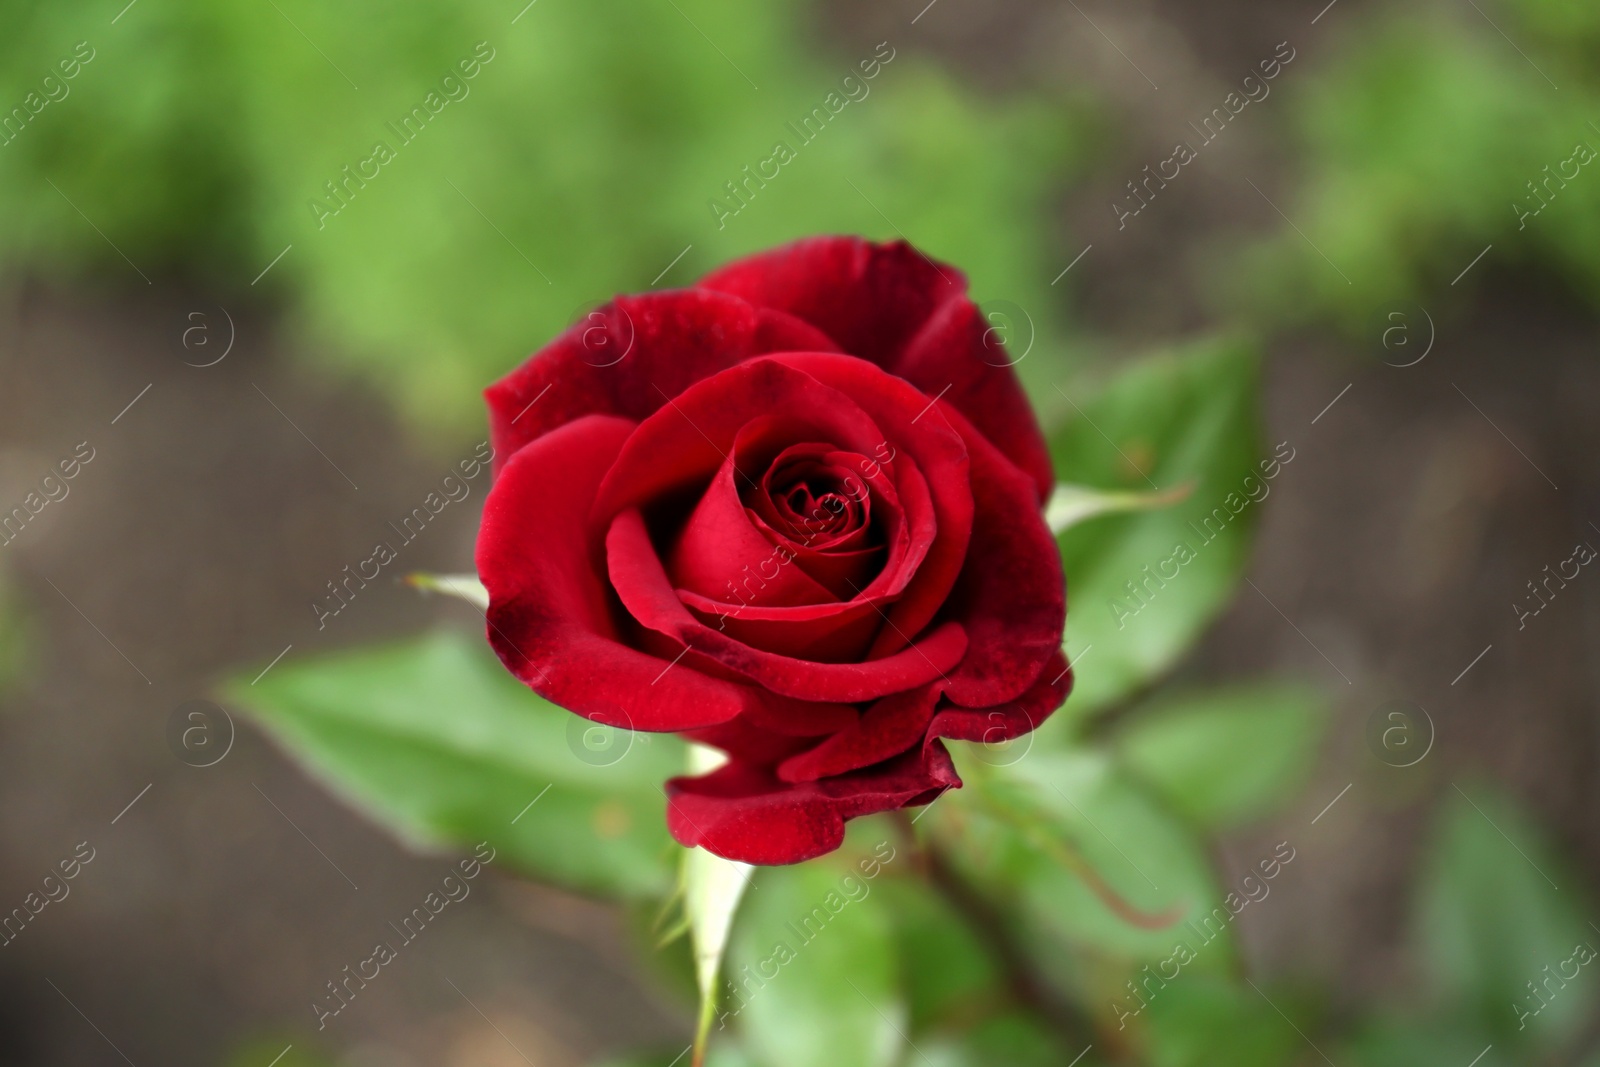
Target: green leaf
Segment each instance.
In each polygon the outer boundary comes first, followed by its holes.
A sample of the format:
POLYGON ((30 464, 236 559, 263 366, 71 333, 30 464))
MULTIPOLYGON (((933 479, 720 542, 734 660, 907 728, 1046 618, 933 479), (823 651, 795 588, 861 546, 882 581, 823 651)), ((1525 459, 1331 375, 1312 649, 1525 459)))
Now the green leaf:
POLYGON ((457 598, 475 606, 481 611, 486 611, 491 603, 488 591, 476 574, 443 575, 424 572, 414 572, 406 576, 406 582, 412 586, 423 591, 457 598))
MULTIPOLYGON (((506 0, 420 0, 403 8, 373 1, 224 4, 137 4, 70 84, 70 102, 53 103, 7 148, 0 178, 0 262, 58 273, 98 266, 143 282, 84 218, 149 274, 173 263, 206 270, 239 293, 276 289, 292 322, 321 338, 317 368, 355 370, 425 424, 459 427, 482 424, 481 388, 611 293, 681 286, 730 258, 818 232, 905 236, 977 279, 977 295, 1029 310, 1012 346, 1022 374, 1059 381, 1061 361, 1031 338, 1060 336, 1052 279, 1065 264, 1040 218, 1059 194, 1083 137, 1086 98, 972 93, 949 70, 898 41, 853 43, 848 54, 810 45, 811 8, 797 0, 752 5, 734 0, 685 0, 645 5, 619 0, 572 5, 506 0), (426 103, 421 133, 400 125, 426 103), (950 211, 951 203, 985 203, 984 212, 950 211), (778 140, 790 148, 781 169, 772 159, 778 140), (291 246, 254 289, 250 283, 291 246)), ((107 27, 127 0, 40 7, 7 19, 0 40, 0 96, 16 107, 85 34, 85 18, 107 27)))
POLYGON ((1116 977, 1095 1003, 1108 1006, 1114 997, 1127 995, 1120 986, 1129 968, 1166 959, 1180 940, 1192 944, 1196 959, 1184 969, 1223 970, 1233 967, 1235 954, 1224 892, 1216 885, 1205 850, 1191 830, 1099 750, 1081 749, 1068 752, 1036 752, 1000 772, 975 763, 960 767, 966 788, 933 808, 929 820, 962 871, 996 899, 1004 899, 1045 966, 1055 966, 1069 980, 1083 984, 1084 974, 1066 975, 1060 949, 1063 943, 1115 964, 1116 977))
POLYGON ((1600 988, 1599 931, 1589 924, 1589 896, 1568 869, 1557 860, 1530 822, 1509 798, 1481 787, 1468 792, 1457 787, 1449 794, 1436 847, 1423 877, 1420 895, 1422 940, 1427 967, 1446 998, 1446 1008, 1458 1017, 1482 1019, 1497 1044, 1525 1041, 1548 1047, 1571 1039, 1596 1010, 1600 988), (1590 963, 1574 958, 1580 945, 1589 947, 1590 963), (1539 986, 1541 1001, 1528 985, 1539 986))
POLYGON ((1064 1050, 1058 1040, 1033 1017, 1018 1012, 981 1020, 959 1035, 918 1039, 919 1056, 915 1054, 906 1061, 907 1067, 991 1067, 1000 1063, 1007 1067, 1061 1067, 1070 1063, 1072 1067, 1102 1067, 1105 1061, 1092 1053, 1079 1057, 1085 1048, 1064 1050))
POLYGON ((1303 685, 1258 682, 1212 691, 1163 698, 1157 705, 1136 712, 1114 742, 1125 766, 1159 793, 1169 805, 1205 829, 1220 830, 1266 816, 1297 793, 1311 767, 1328 715, 1327 703, 1317 691, 1303 685))
MULTIPOLYGON (((1492 1042, 1478 1019, 1443 1021, 1385 1019, 1366 1022, 1357 1033, 1346 1041, 1344 1049, 1328 1051, 1337 1064, 1353 1063, 1365 1067, 1415 1067, 1419 1064, 1455 1064, 1473 1067, 1511 1067, 1528 1062, 1503 1042, 1492 1042)), ((1600 1067, 1599 1063, 1585 1067, 1600 1067)))
POLYGON ((730 990, 721 1022, 738 1022, 746 1048, 763 1067, 883 1067, 900 1062, 909 1020, 900 984, 892 915, 874 882, 896 853, 886 841, 867 858, 849 850, 798 866, 761 868, 736 922, 728 954, 730 990))
POLYGON ((1488 246, 1523 270, 1537 262, 1593 306, 1600 294, 1600 184, 1585 178, 1539 187, 1571 157, 1577 142, 1600 145, 1590 127, 1600 103, 1593 89, 1595 6, 1582 0, 1519 0, 1495 13, 1484 5, 1392 6, 1358 23, 1313 61, 1302 48, 1298 64, 1316 62, 1319 70, 1287 91, 1286 116, 1296 132, 1296 183, 1279 193, 1266 189, 1294 225, 1278 221, 1271 239, 1203 279, 1238 312, 1259 319, 1267 310, 1277 326, 1329 320, 1371 350, 1392 325, 1414 331, 1414 346, 1382 354, 1396 365, 1419 356, 1427 340, 1422 307, 1431 308, 1441 334, 1473 305, 1470 293, 1493 278, 1479 268, 1461 278, 1463 268, 1488 246), (1550 33, 1552 49, 1539 49, 1528 28, 1509 20, 1515 6, 1550 33))
POLYGON ((1113 491, 1168 491, 1192 485, 1188 499, 1170 508, 1097 518, 1067 530, 1059 537, 1069 596, 1066 649, 1078 672, 1063 722, 1074 722, 1130 694, 1173 665, 1230 598, 1243 565, 1255 520, 1269 491, 1272 480, 1294 456, 1288 444, 1277 457, 1264 454, 1258 442, 1256 357, 1239 345, 1216 342, 1135 364, 1094 396, 1067 397, 1066 421, 1050 438, 1057 471, 1063 480, 1113 491))
MULTIPOLYGON (((703 848, 684 849, 683 870, 684 906, 693 942, 697 984, 700 995, 700 1010, 696 1031, 696 1044, 702 1057, 718 1000, 717 979, 734 916, 754 869, 751 865, 722 858, 703 848)), ((727 760, 725 756, 704 746, 691 744, 689 748, 689 773, 695 775, 708 773, 727 760)))
POLYGON ((583 731, 600 729, 541 699, 506 673, 484 644, 453 634, 440 634, 403 644, 281 664, 253 686, 241 678, 227 686, 226 697, 248 707, 287 749, 358 807, 417 846, 460 845, 487 840, 509 864, 533 876, 586 892, 625 897, 665 894, 673 885, 672 845, 664 824, 661 783, 683 767, 683 747, 675 738, 617 732, 616 746, 599 759, 583 742, 583 731))
MULTIPOLYGON (((1178 979, 1160 989, 1134 1019, 1152 1067, 1210 1067, 1223 1062, 1232 1067, 1277 1067, 1296 1062, 1295 1055, 1309 1051, 1294 1026, 1310 1029, 1309 1021, 1301 1017, 1292 1025, 1277 1014, 1279 1008, 1294 1018, 1298 1013, 1291 999, 1271 991, 1272 1005, 1247 984, 1204 974, 1181 975, 1178 979)), ((1322 1061, 1313 1055, 1301 1062, 1322 1061)))
POLYGON ((1081 522, 1103 515, 1164 507, 1182 500, 1188 495, 1190 489, 1186 485, 1162 492, 1108 491, 1058 482, 1046 507, 1046 523, 1056 536, 1081 522))
POLYGON ((934 1027, 956 1015, 971 1016, 1007 996, 1000 987, 1001 977, 993 959, 965 919, 923 879, 884 879, 874 891, 885 896, 886 909, 893 919, 897 953, 903 961, 905 989, 909 1003, 911 1028, 918 1030, 934 1027))

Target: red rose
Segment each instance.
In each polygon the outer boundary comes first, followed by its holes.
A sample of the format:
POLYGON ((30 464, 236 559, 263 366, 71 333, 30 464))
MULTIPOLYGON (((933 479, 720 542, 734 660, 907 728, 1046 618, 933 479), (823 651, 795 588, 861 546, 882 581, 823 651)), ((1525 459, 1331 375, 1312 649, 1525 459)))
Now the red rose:
POLYGON ((875 245, 853 238, 816 238, 731 264, 689 289, 616 298, 486 391, 497 467, 479 538, 476 564, 490 597, 488 637, 507 669, 546 698, 593 721, 636 730, 671 731, 728 753, 728 763, 706 775, 667 782, 669 828, 681 843, 754 864, 795 863, 838 847, 846 818, 928 802, 959 781, 941 738, 994 742, 1027 733, 1063 702, 1071 684, 1061 652, 1066 601, 1058 551, 1040 510, 1053 485, 1051 461, 1029 404, 956 270, 933 263, 906 244, 875 245))

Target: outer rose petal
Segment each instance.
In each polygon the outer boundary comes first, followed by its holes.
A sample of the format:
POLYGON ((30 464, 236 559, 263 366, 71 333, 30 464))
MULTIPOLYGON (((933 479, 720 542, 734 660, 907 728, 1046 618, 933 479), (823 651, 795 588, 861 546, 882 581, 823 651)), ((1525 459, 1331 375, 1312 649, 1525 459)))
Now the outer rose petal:
POLYGON ((737 723, 698 731, 697 738, 739 754, 733 761, 701 777, 676 777, 667 783, 667 825, 679 842, 749 864, 793 864, 835 850, 845 836, 845 820, 867 814, 929 803, 946 789, 960 789, 961 781, 939 736, 992 744, 1030 733, 1064 701, 1073 685, 1065 657, 1058 653, 1036 684, 1014 702, 987 709, 946 709, 928 719, 933 686, 879 701, 875 708, 899 723, 889 727, 915 747, 864 769, 853 766, 876 739, 844 730, 812 750, 782 762, 782 778, 743 758, 772 758, 793 748, 791 739, 767 743, 725 736, 737 723), (817 772, 802 777, 802 767, 817 772))
POLYGON ((861 769, 909 751, 923 742, 940 696, 940 683, 934 683, 880 699, 867 708, 853 724, 825 738, 808 750, 789 757, 777 766, 777 778, 792 783, 813 781, 861 769))
POLYGON ((973 533, 966 564, 939 617, 959 620, 970 631, 971 647, 960 668, 950 676, 946 694, 954 703, 980 709, 1012 700, 1032 685, 1053 656, 1059 654, 1066 619, 1066 591, 1059 548, 1033 501, 1030 481, 955 411, 947 416, 968 441, 975 505, 973 533))
POLYGON ((835 343, 815 326, 775 309, 758 308, 737 299, 697 288, 621 297, 593 311, 485 391, 497 471, 516 450, 545 433, 587 414, 615 414, 638 420, 648 416, 688 386, 746 358, 774 351, 836 351, 835 343))
POLYGON ((586 518, 599 482, 633 428, 629 420, 591 415, 568 424, 527 445, 507 462, 486 500, 477 549, 477 570, 489 593, 488 639, 510 672, 548 699, 587 718, 611 725, 650 731, 676 731, 708 726, 775 705, 800 719, 807 707, 753 687, 707 676, 681 664, 663 673, 669 662, 629 647, 613 616, 618 605, 604 580, 598 539, 587 529, 586 518))
POLYGON ((992 336, 984 341, 989 325, 967 295, 966 279, 958 269, 933 262, 905 242, 876 244, 854 237, 816 237, 737 261, 703 278, 698 287, 734 294, 760 307, 779 309, 818 327, 836 341, 843 352, 868 359, 932 396, 948 389, 943 396, 1034 481, 1041 504, 1054 488, 1053 468, 1042 433, 1021 385, 992 336))
POLYGON ((589 315, 485 391, 497 471, 502 469, 517 450, 553 429, 589 414, 618 415, 635 421, 643 419, 693 383, 737 363, 754 352, 757 335, 804 337, 803 324, 784 325, 777 316, 766 316, 744 301, 700 290, 683 290, 620 297, 589 315))
POLYGON ((944 747, 935 739, 927 747, 868 770, 795 786, 778 781, 767 772, 743 763, 730 763, 700 778, 672 778, 668 783, 668 829, 685 847, 700 846, 722 857, 743 862, 768 865, 797 863, 834 850, 842 843, 846 819, 927 802, 959 781, 944 747))
POLYGON ((966 293, 966 278, 957 269, 933 263, 905 242, 876 244, 854 237, 814 237, 743 259, 722 267, 697 283, 698 288, 732 294, 756 306, 781 310, 814 326, 833 338, 843 352, 863 358, 891 371, 900 354, 940 303, 966 293))
POLYGON ((1009 364, 1003 351, 990 333, 990 326, 975 303, 965 298, 948 300, 938 308, 904 350, 892 370, 931 395, 948 386, 944 399, 967 418, 1000 452, 1032 479, 1041 505, 1048 500, 1055 486, 1053 463, 1034 411, 1009 364))
POLYGON ((1031 732, 1064 703, 1071 690, 1073 679, 1064 655, 1058 651, 1032 686, 1015 700, 990 708, 965 708, 947 705, 934 715, 927 731, 927 739, 946 738, 988 744, 1012 740, 1031 732))
POLYGON ((725 858, 760 864, 796 863, 833 850, 842 842, 844 821, 864 814, 929 803, 946 789, 962 786, 940 737, 990 744, 1010 740, 1034 729, 1064 701, 1072 685, 1065 658, 1058 652, 1039 681, 1017 700, 998 707, 979 709, 946 708, 929 717, 935 686, 884 699, 872 709, 885 717, 879 724, 913 747, 867 767, 860 763, 880 740, 874 730, 842 731, 810 750, 784 760, 777 775, 747 760, 765 761, 793 749, 792 738, 762 744, 759 739, 730 736, 737 723, 698 732, 696 738, 735 753, 734 760, 704 777, 672 779, 668 784, 668 822, 674 837, 686 846, 699 845, 725 858))
POLYGON ((787 758, 777 768, 777 777, 786 782, 811 781, 852 771, 886 760, 920 743, 939 737, 992 744, 1011 740, 1036 728, 1065 701, 1072 684, 1064 657, 1058 652, 1032 687, 1016 699, 1000 705, 968 709, 946 703, 935 712, 946 684, 939 682, 877 701, 851 726, 830 735, 806 751, 787 758))

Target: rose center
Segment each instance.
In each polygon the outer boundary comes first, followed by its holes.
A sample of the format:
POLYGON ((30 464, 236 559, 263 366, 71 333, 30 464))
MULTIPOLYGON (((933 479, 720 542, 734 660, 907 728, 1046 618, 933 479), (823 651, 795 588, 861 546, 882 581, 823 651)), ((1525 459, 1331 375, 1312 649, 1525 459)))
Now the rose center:
POLYGON ((763 480, 762 492, 766 495, 777 522, 777 532, 808 548, 824 550, 847 537, 857 549, 872 542, 870 496, 860 478, 823 457, 791 457, 774 463, 763 480))

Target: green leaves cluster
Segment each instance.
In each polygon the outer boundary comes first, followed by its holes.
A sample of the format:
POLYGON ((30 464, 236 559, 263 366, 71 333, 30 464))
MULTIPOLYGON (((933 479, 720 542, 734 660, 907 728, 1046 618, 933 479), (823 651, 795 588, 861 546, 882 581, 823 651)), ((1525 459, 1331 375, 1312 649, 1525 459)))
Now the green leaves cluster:
POLYGON ((1374 339, 1387 324, 1384 314, 1420 301, 1440 315, 1463 309, 1451 282, 1491 242, 1496 264, 1541 265, 1589 302, 1600 307, 1600 181, 1593 164, 1559 170, 1580 142, 1600 153, 1600 87, 1592 60, 1598 25, 1593 6, 1576 0, 1520 0, 1503 5, 1440 5, 1391 11, 1336 32, 1325 66, 1285 89, 1289 127, 1300 143, 1292 173, 1295 189, 1282 207, 1302 232, 1289 227, 1243 253, 1244 270, 1218 272, 1216 288, 1229 307, 1284 324, 1323 320, 1374 339))
POLYGON ((1600 1010, 1599 931, 1594 927, 1593 899, 1519 807, 1499 791, 1483 786, 1457 787, 1444 798, 1417 897, 1412 940, 1424 964, 1422 993, 1374 1013, 1349 1040, 1350 1054, 1375 1067, 1448 1059, 1464 1051, 1469 1060, 1492 1046, 1481 1062, 1496 1067, 1535 1062, 1588 1063, 1593 1051, 1593 1021, 1600 1010))
POLYGON ((0 234, 0 262, 34 271, 93 271, 142 287, 117 248, 147 275, 194 270, 223 292, 284 295, 318 362, 362 374, 425 424, 458 428, 480 418, 479 391, 587 310, 619 292, 682 285, 730 258, 815 233, 915 234, 920 246, 983 279, 983 298, 1002 297, 1027 309, 1041 334, 1055 329, 1048 283, 1058 270, 1048 232, 1036 224, 1069 171, 1069 151, 1083 140, 1082 104, 973 97, 894 39, 829 52, 793 47, 811 35, 797 0, 748 6, 724 0, 545 2, 426 0, 401 7, 364 0, 331 6, 296 0, 241 5, 192 0, 136 5, 111 24, 126 0, 64 6, 0 0, 0 109, 20 104, 77 42, 87 39, 96 56, 0 153, 0 210, 11 222, 0 234), (877 55, 891 58, 808 144, 789 130, 877 55), (729 219, 710 204, 737 205, 726 189, 783 140, 797 153, 772 181, 745 186, 747 205, 729 219), (393 128, 432 92, 443 107, 408 144, 393 128), (482 44, 491 56, 450 100, 440 83, 482 44), (394 158, 362 170, 381 141, 394 158), (291 245, 256 289, 251 280, 291 245))
POLYGON ((1240 574, 1260 506, 1249 501, 1245 480, 1261 474, 1256 462, 1272 458, 1262 450, 1256 420, 1258 366, 1254 355, 1238 343, 1216 342, 1134 364, 1093 395, 1079 398, 1061 390, 1056 406, 1066 418, 1050 439, 1057 472, 1063 481, 1104 489, 1188 491, 1176 506, 1098 518, 1066 530, 1058 538, 1068 582, 1069 618, 1066 647, 1070 660, 1085 657, 1069 706, 1073 719, 1105 709, 1171 667, 1226 602, 1240 574))
POLYGON ((453 633, 442 633, 393 647, 358 651, 300 665, 286 664, 253 685, 237 682, 224 695, 255 710, 276 737, 335 790, 418 847, 445 847, 486 840, 522 872, 573 889, 621 899, 660 897, 675 885, 674 846, 664 828, 662 782, 683 770, 683 746, 674 736, 609 733, 602 745, 586 744, 584 729, 601 730, 538 698, 503 670, 480 640, 453 633))

